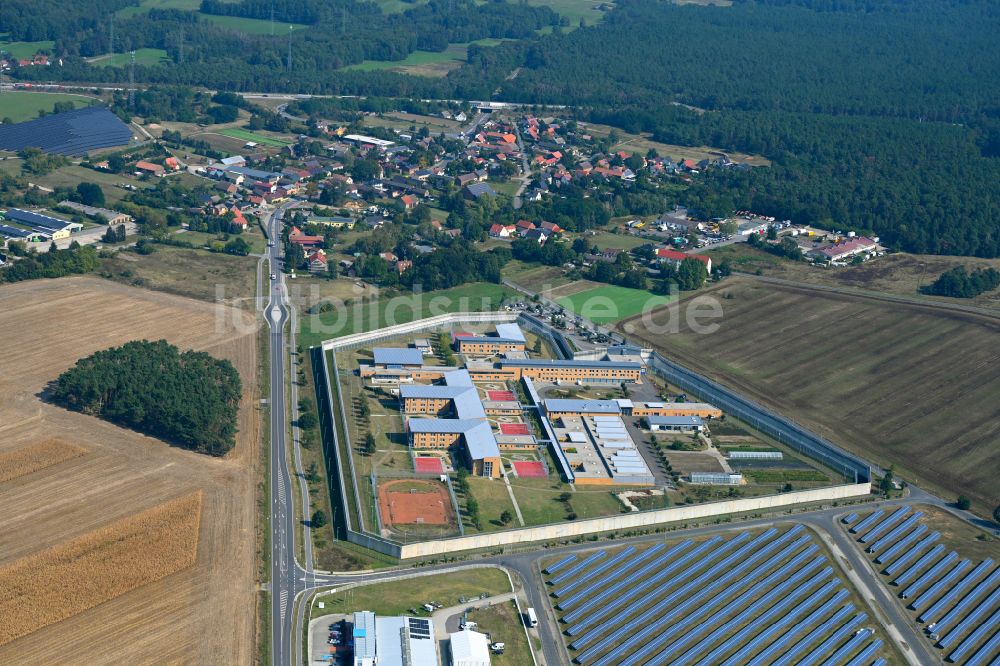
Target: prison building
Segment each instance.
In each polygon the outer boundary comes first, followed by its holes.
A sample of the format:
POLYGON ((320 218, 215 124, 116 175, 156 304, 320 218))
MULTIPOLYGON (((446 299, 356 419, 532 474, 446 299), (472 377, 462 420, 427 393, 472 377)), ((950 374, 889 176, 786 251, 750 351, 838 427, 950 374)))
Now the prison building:
POLYGON ((655 432, 702 432, 705 428, 704 422, 700 416, 649 416, 644 418, 648 429, 655 432))
POLYGON ((375 367, 385 369, 420 369, 423 365, 423 353, 420 349, 414 348, 398 348, 376 347, 373 351, 375 367))
POLYGON ((445 449, 458 446, 474 475, 496 478, 501 476, 502 465, 500 457, 500 450, 488 421, 473 418, 469 419, 414 418, 409 420, 407 425, 410 435, 410 443, 413 448, 445 449))
POLYGON ((545 412, 550 419, 566 416, 585 416, 620 415, 622 411, 618 401, 614 400, 559 399, 548 399, 544 401, 545 412))
POLYGON ((454 346, 459 353, 473 355, 484 355, 488 356, 497 355, 510 351, 524 351, 526 341, 523 333, 518 325, 513 323, 496 324, 496 334, 481 336, 458 333, 453 336, 454 346))
POLYGON ((634 402, 631 408, 631 413, 626 415, 645 417, 657 416, 664 417, 696 416, 703 419, 722 418, 722 411, 715 406, 705 403, 682 402, 678 403, 660 402, 634 402))

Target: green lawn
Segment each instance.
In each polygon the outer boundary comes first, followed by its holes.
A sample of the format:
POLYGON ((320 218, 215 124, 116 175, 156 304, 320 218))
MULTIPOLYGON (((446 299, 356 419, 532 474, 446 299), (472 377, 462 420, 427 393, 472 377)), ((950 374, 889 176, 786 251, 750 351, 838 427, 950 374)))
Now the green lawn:
POLYGON ((595 245, 602 250, 610 248, 617 248, 625 250, 630 250, 642 245, 653 243, 658 243, 657 241, 641 237, 623 234, 614 234, 602 231, 594 235, 585 234, 581 236, 587 241, 589 247, 595 245))
POLYGON ((605 285, 593 289, 557 299, 558 303, 568 310, 578 314, 598 324, 612 323, 644 312, 648 312, 671 302, 670 296, 656 295, 648 291, 609 285, 605 285))
POLYGON ((88 106, 96 100, 82 96, 54 93, 11 91, 4 91, 0 97, 0 118, 8 117, 15 122, 20 122, 37 118, 39 111, 43 110, 51 113, 56 102, 72 101, 76 108, 88 106))
MULTIPOLYGON (((537 479, 519 479, 512 478, 511 483, 517 500, 527 525, 539 525, 566 521, 568 512, 564 504, 558 499, 562 493, 570 491, 570 486, 556 481, 537 479)), ((621 512, 622 505, 607 488, 587 489, 580 486, 576 492, 571 492, 570 507, 572 512, 577 514, 577 519, 584 519, 615 515, 621 512)))
POLYGON ((406 323, 431 316, 452 312, 497 310, 505 297, 513 295, 513 291, 492 283, 471 283, 449 289, 416 294, 406 293, 391 297, 383 297, 373 300, 359 298, 341 303, 341 310, 302 317, 300 341, 306 347, 318 345, 325 340, 393 325, 406 323))
POLYGON ((433 601, 448 607, 460 604, 459 597, 470 599, 486 592, 490 597, 511 592, 509 580, 503 570, 492 568, 459 571, 445 574, 418 577, 399 582, 391 582, 360 586, 327 594, 322 592, 318 598, 325 603, 325 609, 313 615, 313 619, 324 615, 343 614, 369 609, 379 615, 410 615, 410 609, 417 609, 419 614, 426 615, 421 606, 425 603, 433 601))
POLYGON ((486 38, 466 43, 451 44, 442 52, 433 52, 418 50, 411 53, 404 59, 391 61, 375 60, 366 60, 360 63, 349 65, 342 69, 361 71, 392 70, 399 70, 413 75, 434 76, 444 76, 451 69, 457 68, 466 62, 468 57, 468 47, 473 44, 484 46, 496 46, 504 40, 486 38))
POLYGON ((127 190, 117 187, 117 183, 126 183, 134 185, 138 188, 143 189, 150 187, 149 183, 140 181, 129 175, 117 174, 94 170, 86 167, 75 165, 70 165, 59 169, 40 177, 33 177, 33 181, 47 187, 53 187, 64 186, 74 188, 82 181, 92 182, 101 186, 110 207, 129 194, 127 190))
MULTIPOLYGON (((212 15, 198 12, 201 19, 214 23, 228 29, 238 32, 255 35, 270 35, 272 27, 269 20, 245 18, 241 17, 212 15)), ((308 25, 284 22, 276 20, 273 25, 274 35, 282 37, 287 36, 290 26, 297 31, 308 28, 308 25)))
POLYGON ((116 16, 125 18, 140 14, 148 13, 152 9, 174 9, 186 11, 197 11, 200 6, 200 0, 144 0, 137 6, 132 6, 126 7, 116 12, 116 16))
MULTIPOLYGON (((150 66, 159 64, 168 58, 167 52, 163 49, 147 48, 143 48, 135 50, 135 58, 136 64, 150 66)), ((109 56, 99 56, 95 58, 89 59, 90 64, 100 67, 121 67, 128 66, 131 61, 131 55, 128 53, 116 53, 109 56)))
POLYGON ((54 41, 14 42, 0 38, 0 50, 8 53, 15 58, 21 59, 30 58, 40 51, 51 51, 54 47, 54 41))
MULTIPOLYGON (((593 0, 527 0, 528 4, 534 6, 547 6, 568 20, 570 29, 578 27, 581 19, 588 25, 593 25, 603 19, 605 13, 595 8, 603 3, 593 0)), ((614 5, 613 0, 608 0, 603 4, 614 5)))
MULTIPOLYGON (((516 521, 504 526, 499 519, 504 511, 508 511, 513 515, 515 511, 505 484, 502 479, 492 479, 470 476, 468 479, 471 493, 478 503, 483 533, 519 527, 516 521)), ((475 531, 467 525, 466 532, 475 531)))
POLYGON ((239 128, 228 128, 215 131, 216 133, 233 138, 279 148, 291 145, 291 142, 281 140, 258 134, 251 131, 239 128))

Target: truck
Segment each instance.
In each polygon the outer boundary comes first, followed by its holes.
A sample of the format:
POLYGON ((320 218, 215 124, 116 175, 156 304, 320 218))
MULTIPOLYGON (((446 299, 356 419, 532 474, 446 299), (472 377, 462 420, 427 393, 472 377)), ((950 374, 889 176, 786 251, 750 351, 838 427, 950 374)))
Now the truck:
POLYGON ((538 623, 537 617, 535 611, 533 607, 529 607, 526 614, 527 620, 527 626, 532 627, 537 627, 538 623))

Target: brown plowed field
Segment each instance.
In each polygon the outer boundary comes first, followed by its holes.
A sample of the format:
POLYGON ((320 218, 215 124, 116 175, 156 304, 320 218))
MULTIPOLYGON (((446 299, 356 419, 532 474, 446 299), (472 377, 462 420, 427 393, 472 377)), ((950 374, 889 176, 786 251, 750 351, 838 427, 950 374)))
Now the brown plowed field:
POLYGON ((978 512, 988 515, 1000 500, 996 477, 1000 458, 1000 319, 815 291, 810 289, 762 284, 732 278, 704 293, 718 297, 724 312, 717 332, 701 335, 683 329, 679 334, 649 335, 640 331, 632 336, 663 351, 665 355, 791 417, 832 440, 885 467, 893 462, 902 476, 951 499, 961 493, 971 497, 978 512))
MULTIPOLYGON (((182 496, 201 491, 202 503, 195 565, 0 646, 0 663, 59 663, 67 659, 86 664, 201 663, 253 663, 255 652, 255 483, 258 472, 260 415, 258 411, 256 335, 248 315, 200 301, 128 287, 94 278, 61 278, 0 287, 0 369, 0 455, 55 438, 86 450, 86 454, 0 484, 0 568, 182 496), (241 375, 245 389, 236 448, 223 460, 192 453, 91 417, 44 403, 38 396, 45 386, 78 359, 97 350, 141 338, 167 340, 183 348, 193 347, 233 361, 241 375)), ((0 617, 11 613, 10 608, 0 608, 0 617)))

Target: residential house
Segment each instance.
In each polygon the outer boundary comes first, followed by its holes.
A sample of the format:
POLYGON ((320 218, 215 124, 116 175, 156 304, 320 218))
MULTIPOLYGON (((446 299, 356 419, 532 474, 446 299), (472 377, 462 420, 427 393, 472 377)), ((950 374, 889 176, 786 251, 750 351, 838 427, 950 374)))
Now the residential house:
POLYGON ((307 255, 306 260, 308 264, 309 272, 315 274, 322 274, 328 272, 328 260, 325 251, 322 249, 317 249, 307 255))
POLYGON ((540 228, 552 235, 565 232, 564 230, 556 224, 551 222, 544 221, 540 223, 540 228))
POLYGON ((165 174, 165 170, 163 166, 143 160, 136 162, 135 167, 140 172, 157 176, 162 176, 165 174))
POLYGON ((301 229, 293 226, 289 234, 289 241, 304 247, 315 247, 321 245, 324 241, 323 237, 304 234, 301 229))
POLYGON ((491 237, 498 238, 511 238, 515 233, 517 228, 513 225, 503 225, 496 223, 490 227, 489 234, 491 237))
POLYGON ((523 236, 529 231, 536 228, 535 224, 527 220, 522 219, 517 222, 515 226, 517 233, 523 236))
POLYGON ((489 184, 481 182, 477 182, 466 186, 463 191, 467 199, 479 200, 484 197, 496 198, 497 194, 489 184))
POLYGON ((711 258, 705 255, 695 254, 689 254, 671 249, 667 248, 659 248, 656 252, 656 257, 658 261, 671 264, 677 268, 686 259, 694 259, 704 263, 708 272, 711 273, 712 269, 712 263, 711 258))

